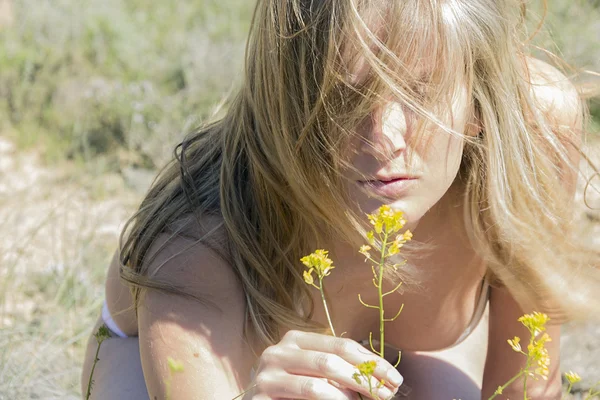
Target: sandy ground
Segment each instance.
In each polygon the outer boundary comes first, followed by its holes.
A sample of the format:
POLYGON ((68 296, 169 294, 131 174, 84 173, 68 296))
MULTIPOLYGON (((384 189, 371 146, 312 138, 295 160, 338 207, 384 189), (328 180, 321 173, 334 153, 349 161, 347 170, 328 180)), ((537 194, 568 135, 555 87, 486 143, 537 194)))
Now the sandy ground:
MULTIPOLYGON (((3 238, 0 242, 0 284, 2 299, 0 311, 0 332, 8 332, 21 326, 28 326, 37 318, 44 323, 40 316, 46 312, 40 302, 46 299, 30 292, 32 276, 50 277, 67 275, 86 288, 87 293, 82 296, 88 314, 77 321, 60 321, 73 326, 71 334, 78 337, 67 350, 74 360, 80 359, 81 347, 92 318, 103 296, 102 284, 105 264, 115 247, 118 235, 124 222, 133 210, 151 180, 152 172, 128 170, 124 175, 111 174, 89 177, 79 171, 62 167, 51 168, 43 167, 35 153, 19 153, 12 144, 0 136, 0 232, 3 238)), ((561 366, 563 371, 574 370, 584 377, 584 381, 575 387, 575 398, 584 398, 576 392, 583 391, 600 378, 600 323, 566 326, 562 335, 561 366)), ((585 227, 586 239, 600 247, 600 194, 591 188, 586 199, 596 210, 580 210, 577 217, 585 227)), ((76 365, 64 385, 74 385, 78 378, 76 365)), ((76 398, 74 386, 70 395, 55 398, 76 398)), ((69 287, 59 285, 57 290, 69 291, 69 287)), ((6 373, 0 366, 0 382, 6 373)), ((13 397, 3 397, 3 388, 0 384, 0 399, 13 397)), ((581 182, 577 200, 582 198, 581 182)), ((596 154, 600 146, 596 143, 593 147, 596 154)), ((595 182, 600 189, 600 177, 595 182)), ((600 160, 597 153, 594 159, 600 160)))

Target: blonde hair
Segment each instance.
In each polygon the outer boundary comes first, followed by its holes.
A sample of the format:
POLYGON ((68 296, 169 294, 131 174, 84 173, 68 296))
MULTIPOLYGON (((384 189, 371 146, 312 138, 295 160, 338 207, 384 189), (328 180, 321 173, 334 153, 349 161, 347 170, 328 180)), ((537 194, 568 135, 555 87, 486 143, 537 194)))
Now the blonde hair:
MULTIPOLYGON (((162 171, 121 235, 121 277, 132 285, 136 307, 142 289, 152 288, 185 294, 185 288, 175 288, 148 275, 146 253, 158 235, 170 229, 185 216, 194 215, 200 227, 207 216, 219 216, 227 241, 226 249, 210 241, 218 227, 195 238, 217 250, 229 262, 245 290, 249 328, 265 345, 278 341, 280 328, 318 329, 298 307, 299 299, 310 298, 299 259, 329 238, 336 237, 357 245, 363 241, 364 226, 348 193, 343 171, 349 168, 348 157, 356 127, 377 104, 392 95, 423 118, 419 131, 427 124, 438 124, 444 131, 467 140, 459 179, 464 182, 466 211, 464 221, 470 229, 473 246, 484 259, 499 283, 506 285, 518 301, 557 316, 575 317, 598 307, 599 298, 591 292, 599 287, 598 252, 585 248, 572 233, 571 218, 572 206, 560 183, 577 167, 568 160, 568 145, 581 151, 575 130, 557 126, 540 111, 532 94, 525 58, 528 52, 524 4, 521 0, 421 1, 343 0, 261 0, 257 5, 247 45, 245 78, 238 92, 231 99, 224 117, 189 134, 176 148, 175 157, 162 171), (457 85, 457 76, 466 80, 472 99, 472 119, 482 130, 474 138, 453 131, 439 122, 440 105, 447 104, 457 85), (425 79, 412 74, 424 54, 435 67, 425 79), (359 81, 354 73, 360 63, 369 71, 359 81)), ((408 271, 401 278, 411 280, 408 271)), ((583 117, 588 118, 582 102, 583 117)))

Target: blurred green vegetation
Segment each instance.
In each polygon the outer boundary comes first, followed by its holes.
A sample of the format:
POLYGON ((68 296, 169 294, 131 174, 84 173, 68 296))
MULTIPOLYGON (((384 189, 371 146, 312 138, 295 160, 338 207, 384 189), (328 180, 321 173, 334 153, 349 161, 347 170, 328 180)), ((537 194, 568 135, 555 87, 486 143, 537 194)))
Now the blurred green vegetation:
MULTIPOLYGON (((241 0, 185 0, 174 2, 150 2, 142 0, 18 0, 14 3, 15 23, 0 32, 0 130, 23 147, 35 146, 42 151, 48 161, 71 159, 87 161, 105 156, 102 165, 117 171, 123 164, 151 168, 161 165, 170 157, 172 147, 185 131, 209 115, 240 74, 245 39, 254 2, 241 0)), ((598 1, 550 0, 546 27, 551 31, 537 35, 535 42, 556 53, 573 65, 600 71, 600 6, 598 1)), ((529 4, 533 13, 541 14, 541 0, 529 4)), ((600 102, 591 104, 593 113, 600 119, 600 102)))
POLYGON ((149 167, 160 165, 168 158, 176 138, 187 128, 208 115, 238 77, 253 4, 243 0, 191 0, 172 2, 150 2, 142 0, 22 0, 14 2, 15 24, 0 31, 0 128, 21 146, 35 145, 43 150, 50 161, 66 158, 88 160, 99 155, 114 157, 114 161, 149 167))
MULTIPOLYGON (((595 86, 600 85, 600 0, 548 0, 546 17, 541 31, 535 35, 532 44, 541 48, 533 52, 536 57, 556 65, 547 50, 564 60, 573 69, 565 73, 577 82, 588 82, 595 81, 595 86), (597 74, 585 73, 586 70, 597 74), (578 76, 572 76, 578 72, 578 76)), ((528 1, 528 5, 531 19, 529 24, 531 33, 533 33, 538 22, 544 14, 543 0, 528 1)), ((590 111, 593 118, 590 129, 594 133, 598 134, 600 130, 600 98, 596 97, 589 101, 590 111)))

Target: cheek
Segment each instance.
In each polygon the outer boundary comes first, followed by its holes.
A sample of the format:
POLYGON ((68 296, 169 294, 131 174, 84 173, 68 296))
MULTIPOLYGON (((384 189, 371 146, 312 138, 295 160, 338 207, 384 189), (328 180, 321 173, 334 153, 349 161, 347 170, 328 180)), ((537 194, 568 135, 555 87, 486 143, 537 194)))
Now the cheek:
MULTIPOLYGON (((428 154, 428 158, 434 158, 439 161, 439 164, 447 164, 449 168, 454 169, 461 159, 464 147, 464 139, 460 136, 445 132, 440 128, 436 126, 433 135, 433 139, 430 143, 428 154)), ((460 92, 454 100, 450 109, 442 119, 443 124, 459 134, 465 134, 465 132, 469 116, 469 109, 465 90, 460 92)))
POLYGON ((435 139, 431 141, 426 157, 429 168, 434 172, 435 176, 439 176, 440 179, 444 180, 451 175, 455 175, 460 165, 462 159, 463 145, 463 140, 444 132, 438 132, 435 139))

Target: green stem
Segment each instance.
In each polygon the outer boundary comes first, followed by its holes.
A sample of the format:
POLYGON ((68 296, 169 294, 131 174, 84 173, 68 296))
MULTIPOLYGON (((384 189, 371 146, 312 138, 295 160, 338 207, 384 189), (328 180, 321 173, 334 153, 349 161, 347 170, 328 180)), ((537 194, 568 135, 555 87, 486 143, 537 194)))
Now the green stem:
POLYGON ((325 296, 323 284, 323 280, 324 279, 320 278, 320 285, 319 289, 321 294, 322 300, 327 318, 329 325, 330 328, 334 337, 337 336, 334 329, 328 308, 325 296))
POLYGON ((380 356, 384 359, 384 350, 385 346, 384 333, 384 316, 383 295, 382 290, 383 274, 385 258, 385 253, 387 242, 388 236, 387 231, 383 240, 381 253, 381 257, 378 274, 378 290, 379 302, 380 324, 380 356))
POLYGON ((572 389, 573 383, 569 383, 569 385, 567 389, 567 394, 570 394, 572 389))
MULTIPOLYGON (((503 391, 511 384, 522 375, 525 373, 525 370, 521 370, 521 371, 508 381, 502 386, 501 387, 501 391, 503 391)), ((488 398, 488 400, 492 400, 493 399, 500 394, 496 391, 492 396, 488 398)))
MULTIPOLYGON (((527 377, 528 379, 527 373, 525 373, 523 383, 523 400, 527 400, 527 377)), ((527 358, 527 362, 524 372, 528 372, 531 367, 532 358, 530 354, 532 353, 528 350, 527 358)), ((533 344, 535 340, 535 334, 532 330, 528 348, 533 345, 533 344)))
POLYGON ((86 396, 86 400, 90 400, 89 399, 91 395, 93 376, 96 365, 99 360, 98 356, 101 345, 104 340, 103 338, 102 340, 98 340, 98 345, 94 359, 94 360, 90 374, 88 385, 88 388, 86 396))
POLYGON ((593 398, 593 396, 600 394, 600 391, 598 391, 594 392, 594 391, 598 385, 598 383, 591 387, 590 389, 584 400, 589 400, 593 398))
POLYGON ((600 394, 600 391, 596 391, 598 392, 590 393, 586 398, 586 400, 588 399, 592 399, 595 396, 600 394))

